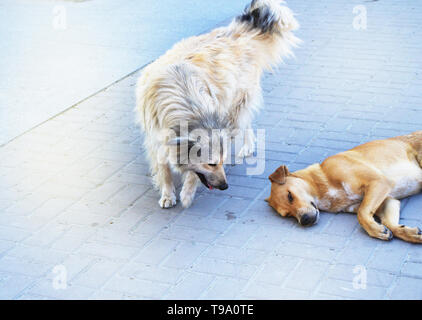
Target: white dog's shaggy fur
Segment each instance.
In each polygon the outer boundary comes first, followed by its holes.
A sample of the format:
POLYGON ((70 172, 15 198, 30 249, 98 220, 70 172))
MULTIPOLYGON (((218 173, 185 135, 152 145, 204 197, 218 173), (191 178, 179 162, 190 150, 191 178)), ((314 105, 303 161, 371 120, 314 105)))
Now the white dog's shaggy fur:
POLYGON ((200 149, 210 141, 192 139, 190 130, 199 128, 208 131, 212 129, 227 129, 230 136, 244 130, 244 144, 238 156, 249 156, 254 150, 255 138, 250 129, 253 113, 259 109, 262 100, 260 80, 263 71, 280 62, 283 57, 291 54, 291 49, 301 41, 290 32, 298 28, 298 24, 289 8, 281 5, 282 1, 270 0, 253 0, 245 9, 244 13, 233 20, 230 25, 216 29, 209 33, 182 40, 162 56, 145 68, 138 82, 136 91, 138 120, 145 134, 144 144, 151 164, 151 171, 154 183, 161 191, 160 206, 164 208, 173 206, 176 202, 175 189, 172 180, 171 169, 176 170, 184 175, 184 182, 180 197, 183 205, 187 208, 192 202, 198 182, 202 181, 209 188, 217 187, 223 190, 228 188, 223 166, 225 152, 213 153, 212 163, 172 163, 168 158, 172 148, 179 148, 182 143, 189 144, 189 151, 195 144, 200 149), (173 129, 177 136, 172 139, 162 133, 162 129, 173 129), (186 135, 181 132, 180 123, 184 121, 188 122, 189 130, 186 135))

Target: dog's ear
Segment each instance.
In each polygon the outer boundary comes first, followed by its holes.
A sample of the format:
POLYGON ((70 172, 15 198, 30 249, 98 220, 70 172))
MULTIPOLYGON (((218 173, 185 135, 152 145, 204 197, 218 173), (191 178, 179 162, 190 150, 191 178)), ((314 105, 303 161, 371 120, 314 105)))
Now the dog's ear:
POLYGON ((281 185, 285 183, 286 178, 289 174, 289 172, 288 168, 284 165, 282 165, 273 173, 269 176, 269 180, 272 182, 276 183, 281 184, 281 185))

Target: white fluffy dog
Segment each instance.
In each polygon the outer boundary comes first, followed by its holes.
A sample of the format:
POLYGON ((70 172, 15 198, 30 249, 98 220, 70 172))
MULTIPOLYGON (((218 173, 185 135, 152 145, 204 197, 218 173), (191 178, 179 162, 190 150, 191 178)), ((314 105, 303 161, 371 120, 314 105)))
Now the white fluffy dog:
POLYGON ((301 41, 290 32, 298 28, 298 24, 289 8, 281 5, 283 1, 269 0, 253 0, 245 9, 244 13, 235 18, 228 26, 215 29, 209 33, 182 40, 162 56, 145 68, 138 82, 136 91, 138 120, 145 134, 144 143, 151 165, 151 172, 155 186, 159 188, 161 193, 159 205, 164 208, 173 207, 176 203, 175 189, 172 177, 172 170, 182 173, 184 179, 180 199, 185 208, 192 203, 199 180, 208 188, 218 188, 222 191, 228 187, 223 164, 227 154, 223 145, 226 138, 243 132, 244 144, 237 156, 248 156, 255 151, 255 138, 251 130, 251 123, 254 112, 260 108, 262 99, 260 80, 263 71, 280 62, 283 56, 291 55, 291 49, 301 41), (217 140, 220 148, 211 148, 217 140), (217 136, 210 137, 217 129, 217 136), (193 155, 200 159, 193 162, 193 155), (198 129, 205 133, 197 135, 198 129), (185 145, 185 152, 181 151, 185 145))

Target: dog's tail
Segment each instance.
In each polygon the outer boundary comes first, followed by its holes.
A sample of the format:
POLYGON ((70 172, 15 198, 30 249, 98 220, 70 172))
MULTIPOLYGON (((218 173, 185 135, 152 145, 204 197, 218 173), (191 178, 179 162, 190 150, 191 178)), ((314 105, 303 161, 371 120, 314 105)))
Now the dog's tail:
POLYGON ((292 12, 289 8, 279 5, 285 2, 284 1, 270 0, 253 0, 250 4, 246 6, 244 13, 236 18, 238 22, 246 24, 251 30, 256 31, 258 30, 261 34, 268 34, 288 32, 288 31, 295 30, 300 26, 294 17, 292 12))
POLYGON ((260 49, 270 54, 269 65, 279 62, 283 56, 287 56, 292 55, 291 47, 296 47, 301 41, 291 32, 299 28, 299 24, 295 18, 293 12, 287 7, 283 5, 285 1, 277 0, 252 0, 250 4, 245 7, 244 13, 236 17, 230 26, 231 32, 240 37, 247 34, 262 44, 260 49))

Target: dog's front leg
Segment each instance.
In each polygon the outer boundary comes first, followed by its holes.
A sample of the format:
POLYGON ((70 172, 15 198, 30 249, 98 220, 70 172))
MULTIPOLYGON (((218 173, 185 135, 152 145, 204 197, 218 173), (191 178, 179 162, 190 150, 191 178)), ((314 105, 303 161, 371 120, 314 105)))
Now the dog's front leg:
POLYGON ((255 150, 255 143, 256 139, 252 129, 251 127, 247 127, 249 128, 242 129, 243 137, 243 145, 240 150, 237 156, 240 158, 251 156, 255 150))
POLYGON ((416 243, 422 243, 422 231, 417 227, 413 228, 403 225, 399 225, 400 211, 400 201, 396 199, 387 198, 377 214, 380 218, 382 223, 386 226, 392 231, 394 236, 406 241, 416 243))
POLYGON ((387 227, 382 224, 377 223, 374 219, 374 215, 377 211, 384 201, 388 196, 391 190, 391 186, 389 182, 384 179, 379 179, 372 182, 367 186, 364 193, 364 197, 360 206, 358 210, 357 216, 360 224, 370 236, 384 240, 390 240, 394 234, 390 231, 387 227))
POLYGON ((243 139, 243 144, 240 150, 237 155, 238 158, 243 158, 252 155, 255 150, 255 143, 256 139, 252 129, 252 114, 251 109, 253 109, 252 104, 259 104, 255 100, 249 97, 241 100, 243 101, 236 107, 237 112, 235 117, 236 131, 235 135, 240 135, 243 139), (251 101, 247 104, 246 101, 251 101))
POLYGON ((159 164, 157 173, 155 177, 155 181, 159 188, 161 193, 161 197, 159 201, 160 207, 165 208, 170 208, 176 204, 175 188, 174 186, 172 177, 171 170, 168 164, 159 164))
MULTIPOLYGON (((252 129, 251 120, 250 116, 243 115, 238 118, 238 129, 235 130, 235 135, 240 135, 241 138, 243 138, 243 144, 240 150, 237 155, 238 158, 242 158, 247 157, 252 155, 255 150, 255 143, 256 139, 254 133, 252 129)), ((243 111, 244 115, 247 112, 243 111)))
POLYGON ((188 207, 190 206, 194 198, 199 181, 199 179, 197 175, 192 171, 188 171, 185 175, 182 189, 180 193, 180 197, 183 207, 187 208, 188 207))

